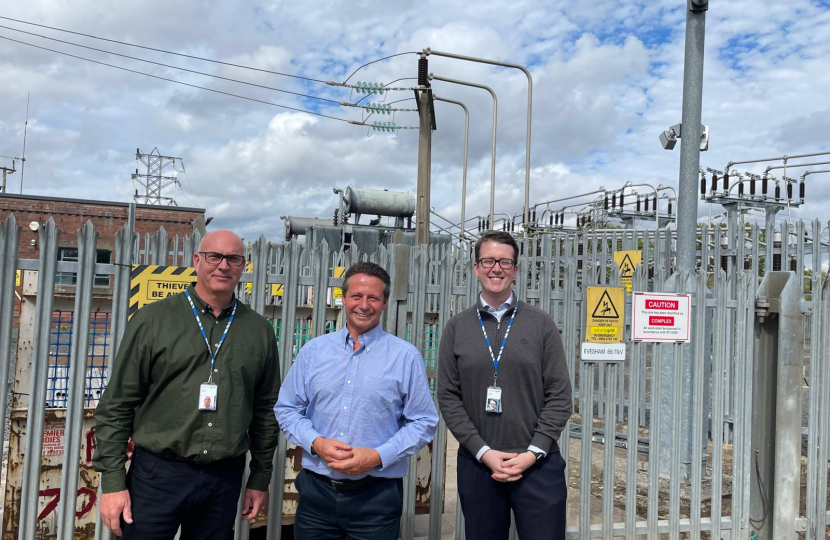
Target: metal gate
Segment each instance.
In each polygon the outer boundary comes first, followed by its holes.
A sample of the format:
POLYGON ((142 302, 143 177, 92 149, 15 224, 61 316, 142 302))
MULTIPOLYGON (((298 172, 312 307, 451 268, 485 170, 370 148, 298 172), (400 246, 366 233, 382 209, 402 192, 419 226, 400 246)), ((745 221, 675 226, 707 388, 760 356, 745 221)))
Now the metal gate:
MULTIPOLYGON (((824 225, 782 224, 782 242, 770 247, 758 226, 728 232, 716 229, 699 229, 697 269, 675 269, 672 231, 613 230, 543 234, 523 240, 516 289, 520 298, 549 312, 561 328, 577 409, 560 441, 570 486, 568 538, 698 537, 706 530, 711 538, 743 538, 774 525, 776 538, 824 538, 827 525, 827 464, 830 457, 830 375, 827 338, 830 327, 830 284, 821 269, 829 257, 824 225), (693 296, 692 339, 689 344, 657 344, 629 341, 626 362, 617 365, 582 362, 578 350, 585 332, 584 288, 588 285, 621 283, 613 253, 622 250, 640 250, 643 262, 633 276, 632 292, 684 292, 693 296), (763 365, 774 368, 785 391, 775 402, 788 417, 776 419, 765 431, 753 419, 765 413, 754 393, 763 365), (793 261, 792 272, 780 272, 793 261)), ((202 235, 170 239, 162 228, 156 235, 139 238, 128 225, 115 236, 115 260, 110 265, 95 262, 97 234, 90 223, 78 232, 78 262, 56 261, 60 234, 51 220, 39 232, 39 260, 17 260, 20 228, 12 216, 0 225, 0 394, 14 391, 13 411, 0 398, 0 414, 12 417, 2 538, 106 538, 97 513, 97 477, 88 467, 96 379, 105 380, 126 322, 131 264, 187 265, 202 235), (77 273, 73 306, 53 294, 57 272, 77 273), (94 276, 113 276, 112 300, 93 297, 94 276), (21 326, 14 329, 15 270, 23 271, 21 326), (52 350, 55 311, 71 312, 70 328, 58 327, 58 345, 69 351, 52 350), (60 468, 60 480, 47 478, 43 472, 60 468), (57 420, 64 422, 64 432, 57 436, 57 420)), ((247 246, 251 266, 238 290, 240 298, 275 323, 283 377, 302 343, 344 324, 332 290, 343 282, 337 269, 362 259, 382 264, 392 276, 392 294, 382 322, 387 330, 413 343, 424 355, 427 374, 434 386, 440 332, 449 317, 472 304, 478 292, 469 245, 436 247, 381 246, 374 254, 329 250, 325 243, 313 249, 298 243, 274 244, 262 237, 247 246)), ((442 423, 431 448, 410 459, 400 537, 413 539, 416 513, 429 513, 429 539, 440 539, 445 486, 446 432, 442 423)), ((268 524, 268 539, 281 537, 280 524, 291 519, 297 500, 292 478, 300 468, 300 454, 280 439, 268 508, 253 526, 268 524)), ((248 523, 237 522, 236 538, 248 538, 248 523)), ((463 537, 460 514, 455 538, 463 537)))

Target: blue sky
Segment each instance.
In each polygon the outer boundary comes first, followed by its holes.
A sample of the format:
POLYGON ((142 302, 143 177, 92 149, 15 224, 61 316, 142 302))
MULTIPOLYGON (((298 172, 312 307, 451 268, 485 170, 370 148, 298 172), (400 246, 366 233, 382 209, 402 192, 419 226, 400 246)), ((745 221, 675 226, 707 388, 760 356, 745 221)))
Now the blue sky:
MULTIPOLYGON (((398 2, 199 2, 191 0, 162 3, 126 0, 116 7, 86 0, 66 2, 13 0, 0 9, 0 15, 128 42, 323 80, 341 81, 362 63, 401 52, 434 49, 525 64, 534 79, 531 203, 636 182, 677 186, 679 151, 664 152, 656 139, 661 131, 680 121, 686 0, 533 2, 529 1, 412 3, 398 2)), ((134 190, 135 148, 183 157, 187 172, 181 187, 167 191, 180 205, 205 207, 215 227, 229 227, 248 237, 282 238, 282 215, 329 217, 336 205, 331 188, 360 187, 415 191, 418 131, 371 135, 362 127, 249 102, 132 74, 0 40, 0 69, 5 74, 0 94, 0 155, 20 155, 27 92, 32 92, 24 193, 127 201, 134 190)), ((702 155, 701 165, 720 169, 729 161, 827 150, 830 145, 830 106, 826 97, 830 74, 825 60, 830 49, 830 8, 827 1, 793 0, 785 5, 734 0, 713 2, 707 16, 703 120, 711 129, 710 150, 702 155)), ((520 72, 432 56, 429 69, 437 75, 493 86, 499 98, 496 212, 519 213, 524 199, 526 78, 520 72)), ((0 29, 0 35, 189 83, 357 121, 361 111, 146 64, 0 29)), ((467 216, 488 211, 492 99, 482 90, 435 82, 435 94, 465 102, 471 112, 467 216)), ((351 100, 347 89, 181 58, 0 20, 2 25, 178 66, 341 101, 351 100)), ((438 213, 455 220, 459 215, 464 114, 453 105, 438 104, 438 129, 433 135, 433 205, 438 213)), ((404 55, 363 68, 351 81, 384 82, 417 75, 417 55, 404 55)), ((808 203, 793 214, 825 219, 829 176, 814 175, 808 203)), ((416 114, 401 111, 393 118, 398 125, 417 126, 416 114)), ((387 100, 410 97, 412 92, 395 92, 387 100)), ((11 191, 17 191, 19 177, 11 176, 11 191)), ((700 215, 710 210, 701 202, 700 215)), ((413 101, 398 104, 413 109, 413 101)))

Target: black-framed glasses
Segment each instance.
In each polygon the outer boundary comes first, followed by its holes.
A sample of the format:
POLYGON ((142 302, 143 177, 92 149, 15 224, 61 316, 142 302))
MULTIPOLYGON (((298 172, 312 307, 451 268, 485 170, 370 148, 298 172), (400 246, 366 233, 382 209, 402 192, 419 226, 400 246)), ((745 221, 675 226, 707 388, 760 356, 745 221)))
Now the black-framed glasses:
POLYGON ((224 258, 230 267, 239 267, 244 265, 246 261, 244 255, 228 254, 227 255, 215 252, 199 252, 203 257, 206 263, 212 266, 219 265, 224 258))
POLYGON ((479 258, 478 262, 481 267, 488 269, 493 268, 497 263, 503 270, 508 270, 512 269, 516 265, 516 261, 512 259, 479 258))

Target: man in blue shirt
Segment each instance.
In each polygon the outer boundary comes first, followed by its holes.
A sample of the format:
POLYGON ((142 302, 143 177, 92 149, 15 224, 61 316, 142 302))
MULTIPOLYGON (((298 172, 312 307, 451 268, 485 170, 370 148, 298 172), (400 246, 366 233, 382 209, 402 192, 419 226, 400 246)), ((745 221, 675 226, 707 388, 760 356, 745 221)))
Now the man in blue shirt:
POLYGON ((379 324, 390 294, 389 274, 376 263, 362 262, 351 266, 344 276, 343 299, 347 319, 346 328, 311 340, 301 349, 281 388, 274 412, 289 441, 303 448, 302 470, 295 481, 300 497, 294 525, 295 536, 300 540, 337 540, 359 538, 363 540, 397 540, 402 506, 402 478, 407 472, 407 457, 415 454, 434 437, 438 416, 430 392, 421 355, 415 347, 383 330, 379 324))

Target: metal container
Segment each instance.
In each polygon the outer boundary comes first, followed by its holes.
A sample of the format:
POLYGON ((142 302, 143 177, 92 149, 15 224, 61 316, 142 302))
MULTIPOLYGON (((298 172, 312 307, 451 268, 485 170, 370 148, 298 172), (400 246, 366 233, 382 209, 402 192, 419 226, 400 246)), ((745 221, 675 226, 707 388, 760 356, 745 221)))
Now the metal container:
POLYGON ((345 213, 360 215, 373 215, 397 217, 411 217, 415 213, 416 205, 416 198, 414 194, 382 190, 364 189, 359 189, 348 187, 344 193, 345 213))

